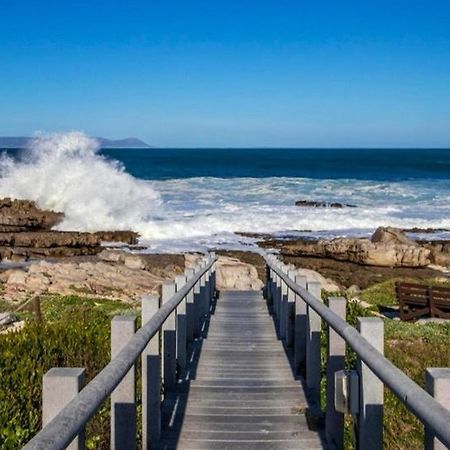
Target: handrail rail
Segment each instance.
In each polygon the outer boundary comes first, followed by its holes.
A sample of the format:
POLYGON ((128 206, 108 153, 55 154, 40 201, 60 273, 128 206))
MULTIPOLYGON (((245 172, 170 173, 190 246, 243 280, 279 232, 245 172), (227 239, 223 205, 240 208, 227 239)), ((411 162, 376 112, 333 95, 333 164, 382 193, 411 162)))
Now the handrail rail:
POLYGON ((57 450, 66 448, 79 432, 82 427, 90 420, 98 409, 118 385, 134 364, 136 360, 144 350, 148 343, 159 330, 166 320, 194 287, 200 279, 213 265, 217 260, 216 256, 211 256, 207 264, 198 271, 194 275, 168 302, 163 304, 148 322, 141 327, 111 362, 106 365, 80 392, 77 396, 60 411, 58 415, 24 446, 24 450, 57 450))
POLYGON ((360 335, 357 330, 337 315, 305 289, 299 286, 277 267, 266 254, 264 258, 269 268, 275 272, 294 293, 298 295, 337 333, 346 341, 359 357, 417 418, 421 420, 440 440, 444 444, 450 448, 450 411, 445 408, 402 371, 393 364, 360 335))

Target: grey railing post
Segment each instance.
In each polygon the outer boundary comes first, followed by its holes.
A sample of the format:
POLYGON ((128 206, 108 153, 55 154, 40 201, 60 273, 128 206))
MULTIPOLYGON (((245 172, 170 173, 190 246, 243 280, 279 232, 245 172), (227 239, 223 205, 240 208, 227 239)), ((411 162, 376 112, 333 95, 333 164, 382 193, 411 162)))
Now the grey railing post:
MULTIPOLYGON (((450 368, 428 368, 426 371, 426 390, 431 395, 444 407, 450 410, 450 368)), ((429 428, 425 425, 425 450, 443 450, 448 448, 440 441, 433 434, 429 428)))
MULTIPOLYGON (((294 336, 295 341, 294 344, 294 361, 295 371, 298 373, 301 367, 305 367, 306 355, 306 347, 307 325, 307 306, 305 302, 297 293, 295 296, 295 313, 294 336)), ((301 275, 296 275, 294 281, 299 286, 306 289, 307 283, 306 277, 301 275)))
MULTIPOLYGON (((162 357, 163 368, 162 372, 163 378, 163 385, 165 394, 176 387, 176 344, 177 340, 176 333, 176 309, 169 315, 162 328, 162 339, 163 359, 162 357)), ((162 304, 166 303, 175 295, 176 289, 174 282, 164 282, 162 286, 162 304)))
MULTIPOLYGON (((177 360, 180 370, 184 370, 186 368, 187 358, 187 327, 186 304, 186 299, 179 304, 177 311, 176 319, 177 323, 176 328, 177 344, 176 348, 177 354, 177 360)), ((175 278, 176 290, 179 291, 186 283, 187 280, 185 275, 180 275, 175 278)))
MULTIPOLYGON (((201 326, 201 284, 199 279, 194 286, 193 289, 194 302, 193 303, 193 334, 196 339, 200 336, 201 326)), ((196 267, 196 272, 201 269, 201 265, 196 267)))
MULTIPOLYGON (((307 329, 306 354, 306 384, 313 404, 320 407, 321 364, 321 318, 309 305, 307 308, 307 329)), ((307 289, 317 300, 321 301, 321 286, 320 282, 307 282, 307 289)))
POLYGON ((265 280, 263 293, 265 300, 266 298, 267 305, 270 305, 270 269, 269 264, 266 263, 265 270, 265 280))
MULTIPOLYGON (((209 272, 209 286, 210 288, 209 303, 211 307, 214 298, 215 290, 215 262, 210 269, 209 272)), ((215 257, 215 253, 213 251, 210 255, 210 259, 216 258, 215 257)))
MULTIPOLYGON (((111 394, 111 449, 117 450, 136 449, 136 406, 135 367, 134 365, 111 394)), ((134 335, 136 330, 136 317, 129 315, 115 316, 111 323, 111 360, 115 357, 134 335)))
MULTIPOLYGON (((367 366, 360 358, 357 358, 357 367, 360 385, 359 392, 359 397, 360 401, 357 425, 357 448, 367 450, 378 450, 383 448, 383 398, 384 388, 383 383, 367 366)), ((367 318, 358 318, 358 330, 363 338, 364 338, 377 350, 384 355, 384 325, 382 319, 378 318, 369 317, 367 318)))
MULTIPOLYGON (((161 366, 160 343, 160 334, 158 331, 149 342, 142 353, 142 444, 143 450, 147 450, 155 446, 159 442, 161 434, 161 366)), ((157 296, 146 295, 142 297, 142 325, 145 325, 154 315, 158 310, 160 306, 160 298, 157 296)))
MULTIPOLYGON (((194 301, 194 291, 192 288, 186 296, 186 312, 187 322, 186 326, 187 340, 189 343, 193 341, 194 335, 194 320, 195 316, 194 301)), ((194 269, 190 268, 185 270, 185 274, 187 278, 187 280, 191 279, 194 275, 194 269)))
MULTIPOLYGON (((288 289, 287 296, 287 302, 286 325, 286 343, 288 347, 292 347, 294 342, 294 338, 295 304, 295 293, 290 289, 288 289)), ((295 277, 298 271, 292 268, 288 273, 289 278, 295 282, 295 277)))
MULTIPOLYGON (((287 303, 288 301, 287 296, 288 292, 288 288, 286 284, 282 278, 280 281, 281 285, 280 300, 279 315, 278 320, 280 339, 282 340, 286 340, 286 329, 287 303)), ((288 270, 286 265, 282 264, 281 269, 283 273, 287 274, 288 270)))
MULTIPOLYGON (((344 444, 344 415, 335 409, 335 373, 345 368, 345 360, 346 344, 344 339, 330 327, 328 327, 328 344, 327 367, 326 400, 325 423, 325 428, 327 443, 337 450, 342 449, 344 444)), ((329 297, 329 309, 345 321, 346 318, 346 299, 342 297, 329 297)))
MULTIPOLYGON (((208 297, 207 288, 208 290, 207 283, 207 277, 206 273, 201 276, 200 281, 200 285, 199 308, 199 324, 201 334, 202 332, 206 313, 208 297)), ((201 269, 203 269, 206 265, 206 260, 202 260, 201 269)))
MULTIPOLYGON (((274 314, 275 302, 276 275, 274 271, 270 265, 269 266, 269 275, 268 296, 268 300, 270 308, 271 313, 274 314)), ((269 263, 275 265, 276 263, 276 259, 272 256, 274 255, 270 255, 269 258, 269 263)))
MULTIPOLYGON (((281 286, 282 282, 281 277, 277 274, 275 274, 274 299, 274 310, 275 316, 278 320, 280 315, 281 293, 281 286)), ((276 269, 281 270, 282 264, 281 262, 277 260, 275 264, 276 264, 276 269)))
MULTIPOLYGON (((52 368, 43 376, 42 405, 42 420, 43 428, 76 396, 84 385, 85 373, 85 368, 52 368)), ((83 426, 78 435, 66 449, 73 450, 83 450, 85 447, 85 431, 83 426)))

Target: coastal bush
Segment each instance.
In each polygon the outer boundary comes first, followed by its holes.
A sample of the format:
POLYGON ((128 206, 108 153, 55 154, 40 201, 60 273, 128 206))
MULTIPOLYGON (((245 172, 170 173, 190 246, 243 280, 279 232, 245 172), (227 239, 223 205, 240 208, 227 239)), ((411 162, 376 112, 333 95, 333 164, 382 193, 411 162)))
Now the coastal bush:
MULTIPOLYGON (((75 296, 60 297, 55 296, 42 299, 43 324, 36 324, 28 314, 24 313, 27 323, 22 332, 0 335, 0 449, 16 449, 24 444, 40 430, 41 424, 42 378, 51 367, 84 367, 86 371, 86 381, 92 379, 110 360, 110 321, 113 314, 126 312, 131 307, 116 301, 80 298, 75 296)), ((87 448, 107 448, 109 444, 109 408, 106 403, 89 424, 87 432, 87 448)))

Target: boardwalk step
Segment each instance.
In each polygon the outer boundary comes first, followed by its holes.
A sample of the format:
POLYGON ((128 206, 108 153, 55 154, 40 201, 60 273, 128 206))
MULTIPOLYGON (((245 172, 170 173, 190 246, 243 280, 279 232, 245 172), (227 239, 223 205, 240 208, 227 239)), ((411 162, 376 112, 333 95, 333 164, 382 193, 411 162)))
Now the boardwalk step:
POLYGON ((305 415, 308 405, 302 382, 295 379, 285 348, 277 338, 276 327, 260 292, 222 292, 206 329, 204 338, 195 340, 185 381, 180 382, 176 392, 166 394, 162 409, 162 439, 160 448, 165 449, 207 450, 224 449, 234 450, 303 449, 318 449, 325 448, 321 432, 309 428, 305 415))
POLYGON ((179 440, 174 440, 163 441, 158 449, 165 450, 173 449, 184 450, 270 450, 313 450, 325 448, 318 439, 295 439, 282 441, 278 440, 270 441, 261 441, 237 440, 233 441, 227 440, 222 441, 214 440, 187 440, 183 439, 179 440))

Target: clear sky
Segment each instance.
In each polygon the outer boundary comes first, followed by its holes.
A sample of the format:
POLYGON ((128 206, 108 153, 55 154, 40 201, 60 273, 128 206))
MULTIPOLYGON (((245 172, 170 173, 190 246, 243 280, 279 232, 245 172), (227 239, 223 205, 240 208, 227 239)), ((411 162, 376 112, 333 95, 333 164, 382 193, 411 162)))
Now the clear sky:
POLYGON ((368 1, 272 0, 120 0, 2 0, 0 6, 0 136, 29 135, 36 131, 83 130, 90 134, 114 138, 137 136, 156 146, 450 146, 450 0, 378 0, 368 1))

